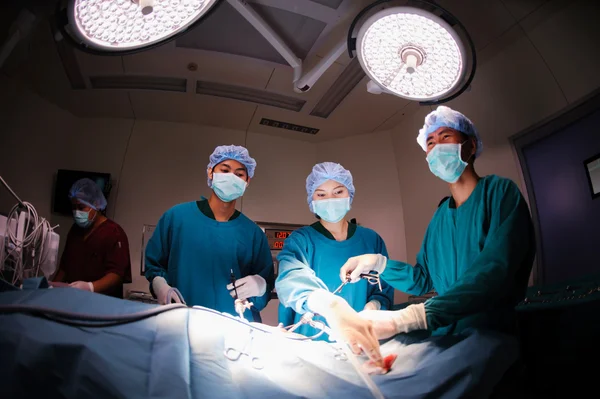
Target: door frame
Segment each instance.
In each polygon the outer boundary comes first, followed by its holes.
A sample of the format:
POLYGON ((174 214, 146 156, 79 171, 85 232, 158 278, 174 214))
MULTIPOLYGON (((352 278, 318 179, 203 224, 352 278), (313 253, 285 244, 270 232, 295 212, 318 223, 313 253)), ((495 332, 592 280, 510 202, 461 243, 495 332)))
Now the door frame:
POLYGON ((524 154, 524 148, 533 144, 549 136, 562 130, 570 125, 600 109, 600 89, 596 89, 591 93, 578 101, 567 106, 561 110, 524 130, 514 135, 509 138, 512 147, 519 162, 522 181, 525 183, 526 193, 531 210, 534 227, 536 243, 536 260, 533 270, 533 281, 534 285, 541 285, 545 283, 544 266, 544 257, 538 209, 530 173, 528 169, 524 154))

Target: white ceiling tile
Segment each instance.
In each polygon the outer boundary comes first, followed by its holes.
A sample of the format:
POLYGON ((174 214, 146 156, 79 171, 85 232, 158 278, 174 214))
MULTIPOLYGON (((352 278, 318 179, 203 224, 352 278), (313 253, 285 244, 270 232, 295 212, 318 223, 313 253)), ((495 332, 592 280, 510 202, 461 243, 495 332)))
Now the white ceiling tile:
POLYGON ((549 0, 501 0, 508 9, 511 14, 515 19, 520 20, 535 10, 548 1, 549 0))
POLYGON ((455 16, 465 27, 469 33, 475 45, 476 49, 481 49, 498 37, 515 23, 514 18, 500 0, 490 0, 486 1, 476 0, 463 0, 459 1, 449 0, 440 0, 439 4, 455 16))
POLYGON ((570 102, 574 102, 600 86, 600 25, 597 20, 600 15, 600 2, 583 0, 575 1, 556 0, 548 3, 522 21, 522 25, 533 43, 549 67, 570 102))

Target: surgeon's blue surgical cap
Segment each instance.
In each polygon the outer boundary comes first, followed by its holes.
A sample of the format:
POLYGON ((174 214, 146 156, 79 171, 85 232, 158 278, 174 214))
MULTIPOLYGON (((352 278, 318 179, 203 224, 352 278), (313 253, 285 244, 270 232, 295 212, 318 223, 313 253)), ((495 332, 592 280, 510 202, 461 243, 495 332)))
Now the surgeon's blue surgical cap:
POLYGON ((438 106, 438 108, 430 113, 426 116, 424 125, 419 131, 417 142, 425 152, 427 149, 427 137, 441 127, 448 127, 463 133, 468 136, 476 139, 477 150, 476 151, 475 158, 479 157, 483 148, 482 142, 478 132, 473 124, 465 115, 446 106, 438 106))
POLYGON ((352 174, 341 165, 333 162, 325 162, 314 165, 311 173, 307 178, 306 183, 307 199, 310 209, 314 212, 312 208, 313 194, 318 187, 330 179, 343 185, 348 189, 350 198, 350 203, 352 203, 354 197, 355 191, 352 174))
MULTIPOLYGON (((237 161, 245 166, 247 170, 248 177, 252 179, 257 165, 255 159, 251 158, 247 149, 241 146, 227 145, 216 147, 214 151, 210 157, 207 169, 210 169, 219 164, 227 160, 233 160, 237 161)), ((208 184, 210 188, 212 184, 210 179, 208 179, 208 184)))
POLYGON ((103 210, 107 207, 107 202, 103 193, 99 186, 92 180, 88 178, 84 178, 75 182, 72 186, 69 192, 69 199, 77 199, 79 202, 88 206, 95 210, 103 210))

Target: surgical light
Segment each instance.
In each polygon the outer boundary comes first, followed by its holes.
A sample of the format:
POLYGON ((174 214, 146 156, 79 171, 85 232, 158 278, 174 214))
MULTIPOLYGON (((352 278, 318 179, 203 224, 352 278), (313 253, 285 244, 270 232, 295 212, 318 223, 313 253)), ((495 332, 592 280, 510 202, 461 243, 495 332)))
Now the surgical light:
POLYGON ((66 13, 65 17, 60 25, 67 34, 84 50, 100 53, 130 53, 162 44, 187 30, 213 7, 218 0, 69 0, 67 7, 62 11, 66 13))
POLYGON ((424 8, 398 6, 381 9, 364 19, 366 14, 378 5, 389 2, 380 0, 367 7, 356 17, 350 29, 348 47, 352 58, 354 50, 361 66, 371 80, 367 86, 369 92, 377 94, 385 92, 410 100, 419 101, 423 104, 438 104, 455 98, 467 88, 473 77, 475 70, 475 54, 471 39, 462 25, 444 9, 429 1, 422 1, 424 8), (454 26, 460 28, 464 40, 447 21, 451 21, 454 26), (355 33, 355 26, 362 17, 364 21, 355 33), (471 54, 466 53, 465 42, 470 46, 471 54), (429 10, 436 10, 446 18, 440 17, 429 10), (355 39, 351 36, 357 32, 355 39))

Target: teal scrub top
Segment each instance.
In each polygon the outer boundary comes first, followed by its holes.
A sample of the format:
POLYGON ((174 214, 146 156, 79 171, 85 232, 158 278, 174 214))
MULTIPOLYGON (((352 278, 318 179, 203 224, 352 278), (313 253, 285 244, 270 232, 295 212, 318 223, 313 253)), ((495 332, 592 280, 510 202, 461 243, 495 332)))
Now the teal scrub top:
MULTIPOLYGON (((377 233, 370 229, 354 225, 349 225, 349 238, 343 241, 335 241, 328 231, 330 238, 323 233, 319 223, 312 226, 303 227, 293 232, 286 240, 283 248, 278 257, 279 265, 279 274, 276 281, 276 290, 280 301, 279 314, 279 322, 286 326, 297 323, 308 309, 306 303, 309 294, 318 289, 324 289, 332 292, 340 285, 339 270, 350 257, 371 253, 379 253, 387 256, 387 251, 383 240, 377 233)), ((381 281, 383 291, 379 291, 378 285, 371 285, 365 280, 352 284, 347 284, 338 295, 342 297, 357 311, 362 311, 368 301, 377 300, 381 305, 381 309, 389 309, 393 303, 393 289, 385 281, 381 281)), ((312 338, 320 331, 308 325, 303 325, 296 332, 312 338)), ((314 320, 326 322, 321 316, 315 316, 314 320)), ((324 334, 315 339, 325 340, 329 337, 324 334)))
POLYGON ((179 290, 189 306, 202 306, 235 315, 234 301, 226 287, 230 282, 231 268, 237 279, 250 275, 259 275, 267 281, 267 290, 263 296, 248 298, 255 305, 243 315, 251 321, 261 321, 259 312, 267 306, 274 283, 274 273, 272 257, 265 234, 257 225, 241 213, 236 213, 226 222, 215 221, 211 211, 207 217, 207 201, 182 203, 173 207, 162 216, 146 248, 146 268, 145 275, 150 283, 157 276, 164 277, 169 284, 179 290))
POLYGON ((535 254, 535 240, 533 227, 527 203, 515 183, 505 178, 491 175, 480 179, 470 197, 458 209, 452 197, 442 203, 435 213, 427 229, 415 266, 402 262, 389 260, 382 277, 396 289, 415 295, 422 295, 434 289, 439 295, 426 301, 425 306, 428 329, 435 335, 458 333, 467 328, 486 328, 514 334, 516 326, 515 306, 524 297, 535 254))

